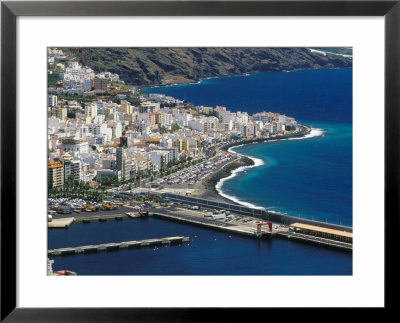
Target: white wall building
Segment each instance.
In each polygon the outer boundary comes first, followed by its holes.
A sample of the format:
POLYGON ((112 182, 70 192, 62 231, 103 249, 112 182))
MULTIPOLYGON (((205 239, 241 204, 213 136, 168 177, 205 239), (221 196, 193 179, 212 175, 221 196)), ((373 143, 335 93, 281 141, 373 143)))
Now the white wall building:
POLYGON ((48 106, 54 108, 52 107, 56 107, 57 105, 57 101, 58 99, 56 95, 49 95, 48 98, 48 106))
POLYGON ((81 154, 90 152, 89 151, 89 145, 87 141, 74 139, 68 138, 64 138, 66 139, 62 139, 61 144, 58 148, 64 150, 64 152, 75 153, 81 154))

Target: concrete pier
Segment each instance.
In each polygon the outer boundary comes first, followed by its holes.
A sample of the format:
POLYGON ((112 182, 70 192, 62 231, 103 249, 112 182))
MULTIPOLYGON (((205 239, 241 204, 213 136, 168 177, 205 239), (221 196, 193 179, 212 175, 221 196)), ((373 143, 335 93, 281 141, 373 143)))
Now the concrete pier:
POLYGON ((48 228, 67 228, 73 223, 75 218, 73 217, 70 218, 54 219, 53 218, 51 222, 48 222, 48 228))
POLYGON ((275 237, 294 240, 299 242, 315 244, 332 248, 338 248, 347 251, 352 251, 352 244, 347 242, 304 234, 297 232, 290 232, 288 227, 275 223, 271 232, 267 229, 262 229, 261 233, 257 233, 256 228, 256 223, 249 223, 227 222, 207 219, 198 211, 176 208, 170 209, 166 208, 157 210, 153 215, 156 217, 168 220, 206 227, 210 229, 218 230, 233 234, 242 235, 258 239, 275 237))
POLYGON ((92 215, 75 217, 74 223, 78 223, 83 222, 81 223, 100 222, 105 222, 109 220, 117 220, 128 219, 129 217, 128 215, 118 213, 120 214, 110 214, 92 215))
POLYGON ((192 216, 185 216, 178 214, 168 214, 164 211, 165 212, 161 212, 157 211, 159 212, 153 214, 154 217, 162 218, 167 220, 185 223, 206 227, 210 229, 213 229, 227 232, 227 233, 243 235, 255 238, 259 238, 269 236, 274 233, 264 232, 263 231, 262 235, 257 235, 254 228, 242 226, 241 227, 227 223, 213 221, 201 218, 197 218, 192 216))
POLYGON ((108 251, 130 248, 136 248, 152 246, 159 246, 177 244, 186 243, 190 243, 190 238, 182 236, 176 236, 174 237, 169 237, 153 239, 142 240, 136 241, 128 241, 116 243, 110 243, 95 245, 80 246, 76 247, 67 248, 63 248, 48 250, 48 256, 67 255, 71 255, 76 254, 97 252, 108 251))

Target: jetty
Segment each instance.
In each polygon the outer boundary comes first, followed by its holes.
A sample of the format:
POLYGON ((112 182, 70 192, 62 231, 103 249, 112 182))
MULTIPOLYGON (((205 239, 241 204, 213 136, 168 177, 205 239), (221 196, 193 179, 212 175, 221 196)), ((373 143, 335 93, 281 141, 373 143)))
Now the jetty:
POLYGON ((68 218, 52 219, 52 221, 50 222, 48 222, 48 228, 68 228, 75 220, 75 218, 74 217, 70 217, 68 218))
POLYGON ((70 255, 90 253, 106 251, 112 251, 123 250, 131 248, 136 248, 156 246, 166 246, 176 244, 190 243, 190 238, 183 236, 173 236, 175 237, 170 237, 150 239, 135 241, 128 241, 113 243, 108 243, 102 244, 81 246, 75 247, 71 247, 48 250, 48 256, 70 255))

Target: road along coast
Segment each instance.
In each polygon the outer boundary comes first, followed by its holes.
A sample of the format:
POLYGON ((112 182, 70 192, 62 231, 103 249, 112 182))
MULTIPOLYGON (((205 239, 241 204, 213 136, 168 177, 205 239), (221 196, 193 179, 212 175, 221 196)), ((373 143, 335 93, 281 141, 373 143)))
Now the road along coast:
POLYGON ((233 203, 239 205, 240 203, 222 194, 221 188, 224 181, 235 176, 235 174, 250 167, 255 167, 263 165, 265 163, 261 159, 245 156, 234 152, 231 148, 244 145, 272 141, 286 140, 305 137, 311 134, 312 128, 305 125, 298 125, 298 130, 295 132, 280 136, 257 138, 239 140, 234 142, 223 145, 218 149, 231 153, 236 154, 238 158, 226 164, 222 167, 218 169, 211 175, 203 181, 202 189, 198 189, 196 193, 192 193, 191 196, 205 199, 227 203, 233 203))

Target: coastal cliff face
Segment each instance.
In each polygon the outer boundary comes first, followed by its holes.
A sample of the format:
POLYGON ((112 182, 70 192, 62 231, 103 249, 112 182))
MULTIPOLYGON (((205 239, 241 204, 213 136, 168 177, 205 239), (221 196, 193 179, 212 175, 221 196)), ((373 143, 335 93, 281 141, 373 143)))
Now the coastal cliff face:
POLYGON ((202 78, 220 76, 245 74, 249 72, 280 71, 290 71, 298 69, 352 67, 352 58, 335 55, 323 55, 313 52, 306 48, 185 48, 181 48, 64 48, 63 50, 78 59, 80 63, 93 69, 97 72, 106 71, 119 74, 120 78, 128 84, 140 86, 147 86, 194 82, 202 78))

